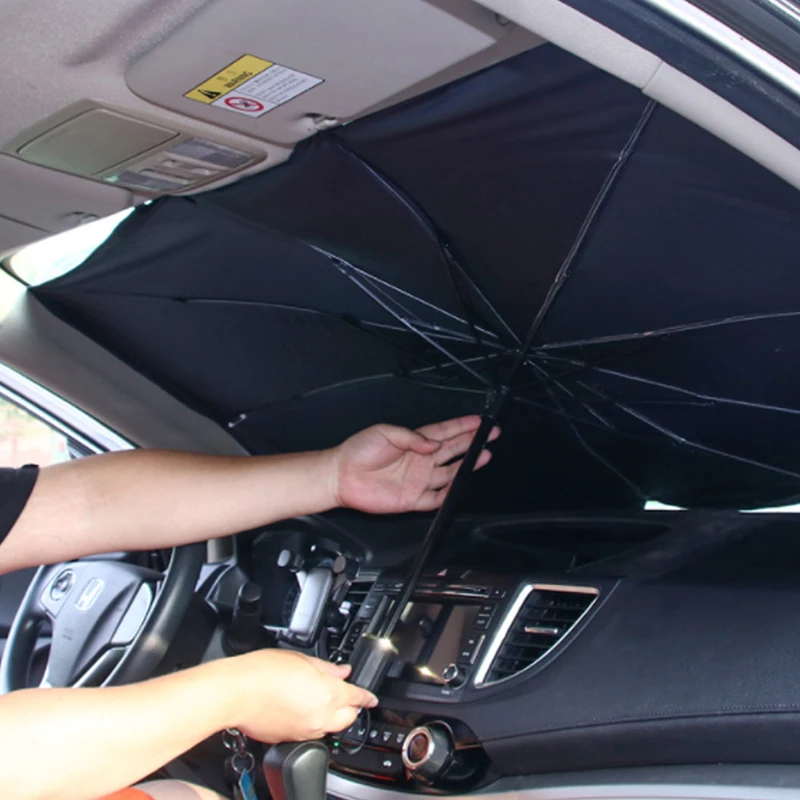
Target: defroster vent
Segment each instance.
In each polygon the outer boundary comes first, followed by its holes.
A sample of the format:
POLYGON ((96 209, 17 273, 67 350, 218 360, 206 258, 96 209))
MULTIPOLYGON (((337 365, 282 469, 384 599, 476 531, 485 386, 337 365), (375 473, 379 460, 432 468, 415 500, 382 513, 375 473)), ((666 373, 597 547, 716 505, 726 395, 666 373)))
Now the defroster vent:
POLYGON ((485 676, 477 675, 476 684, 485 685, 496 683, 516 675, 536 663, 555 648, 590 608, 597 598, 597 589, 586 587, 548 586, 533 585, 524 589, 510 610, 507 621, 498 632, 499 645, 493 657, 490 649, 487 657, 490 661, 485 676))

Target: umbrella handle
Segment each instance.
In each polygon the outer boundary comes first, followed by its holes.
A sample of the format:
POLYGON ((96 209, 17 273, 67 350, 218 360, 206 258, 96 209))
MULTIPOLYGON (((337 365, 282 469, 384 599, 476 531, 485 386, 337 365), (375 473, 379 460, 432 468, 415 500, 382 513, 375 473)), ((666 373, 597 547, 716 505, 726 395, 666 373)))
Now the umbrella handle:
POLYGON ((358 641, 354 649, 350 660, 351 672, 348 681, 357 686, 373 693, 377 693, 392 663, 398 652, 390 639, 372 634, 364 634, 358 641))

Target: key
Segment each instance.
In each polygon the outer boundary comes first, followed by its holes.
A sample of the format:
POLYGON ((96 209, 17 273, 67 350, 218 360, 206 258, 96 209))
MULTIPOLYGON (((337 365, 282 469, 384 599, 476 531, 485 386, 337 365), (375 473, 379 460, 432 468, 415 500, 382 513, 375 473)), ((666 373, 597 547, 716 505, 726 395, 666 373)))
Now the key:
POLYGON ((234 792, 235 800, 258 800, 253 780, 250 771, 245 771, 240 774, 237 782, 234 788, 234 792))

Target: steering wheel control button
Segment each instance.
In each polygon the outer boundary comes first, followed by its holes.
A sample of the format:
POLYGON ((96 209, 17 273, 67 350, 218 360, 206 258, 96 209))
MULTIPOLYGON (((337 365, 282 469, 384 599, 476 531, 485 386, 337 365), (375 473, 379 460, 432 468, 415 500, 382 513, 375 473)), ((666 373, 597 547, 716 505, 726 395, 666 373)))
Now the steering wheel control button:
POLYGON ((54 580, 51 585, 49 594, 51 599, 57 602, 63 599, 71 589, 75 581, 75 573, 68 569, 61 572, 54 580))
POLYGON ((63 569, 56 576, 45 588, 40 598, 41 605, 48 613, 53 618, 57 615, 63 604, 66 598, 70 593, 75 584, 76 580, 75 572, 71 569, 63 569))
POLYGON ((429 725, 416 728, 409 733, 403 745, 402 754, 403 765, 416 777, 424 782, 431 783, 444 774, 453 761, 454 745, 448 728, 442 723, 433 723, 429 725))
POLYGON ((149 584, 142 584, 120 622, 111 640, 110 644, 115 646, 128 644, 132 642, 142 625, 150 609, 154 596, 153 591, 149 584))

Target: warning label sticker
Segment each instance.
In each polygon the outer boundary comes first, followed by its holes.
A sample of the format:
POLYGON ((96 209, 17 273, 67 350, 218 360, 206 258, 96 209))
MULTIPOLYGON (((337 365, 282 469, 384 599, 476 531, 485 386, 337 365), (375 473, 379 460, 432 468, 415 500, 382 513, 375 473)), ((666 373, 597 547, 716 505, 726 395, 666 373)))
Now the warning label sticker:
POLYGON ((323 82, 323 79, 250 55, 245 55, 185 94, 186 98, 252 117, 258 117, 291 100, 323 82))

